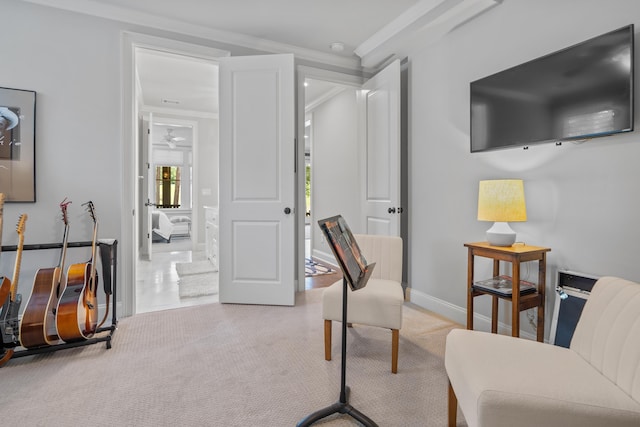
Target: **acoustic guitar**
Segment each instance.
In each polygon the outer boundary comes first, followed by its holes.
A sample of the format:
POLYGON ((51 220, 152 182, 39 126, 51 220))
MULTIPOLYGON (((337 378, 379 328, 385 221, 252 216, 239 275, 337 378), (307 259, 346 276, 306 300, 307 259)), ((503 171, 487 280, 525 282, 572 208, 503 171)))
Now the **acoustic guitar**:
POLYGON ((56 322, 59 338, 66 342, 80 341, 89 338, 96 332, 98 311, 97 298, 96 254, 98 223, 93 203, 90 201, 82 205, 86 205, 94 224, 91 254, 89 262, 73 264, 68 268, 66 285, 60 298, 57 309, 56 322))
MULTIPOLYGON (((0 302, 4 302, 9 297, 11 284, 10 280, 6 277, 0 276, 0 302)), ((0 367, 13 356, 13 348, 5 347, 3 339, 0 333, 0 367)), ((1 251, 2 234, 3 212, 3 208, 5 197, 4 193, 0 193, 0 253, 1 251)))
POLYGON ((20 341, 22 346, 26 348, 34 348, 57 344, 59 340, 55 321, 57 307, 62 290, 62 274, 65 262, 69 231, 69 223, 67 213, 67 207, 71 202, 64 199, 60 204, 64 226, 63 240, 59 263, 57 267, 39 269, 35 276, 31 295, 26 304, 20 324, 20 341))
POLYGON ((10 288, 9 296, 3 302, 2 308, 0 308, 0 333, 5 348, 18 346, 19 321, 18 314, 22 299, 21 294, 17 294, 18 283, 24 242, 24 233, 27 216, 26 214, 22 214, 19 219, 16 229, 19 238, 17 247, 13 277, 10 288))

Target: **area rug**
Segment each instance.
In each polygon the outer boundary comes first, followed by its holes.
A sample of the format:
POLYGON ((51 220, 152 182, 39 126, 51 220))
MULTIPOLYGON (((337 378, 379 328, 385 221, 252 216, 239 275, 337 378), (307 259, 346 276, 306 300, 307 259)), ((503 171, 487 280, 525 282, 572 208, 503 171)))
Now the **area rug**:
POLYGON ((305 277, 310 277, 319 275, 330 274, 334 273, 337 271, 329 267, 314 261, 309 258, 305 258, 305 277))
POLYGON ((194 261, 187 263, 176 263, 176 270, 179 277, 178 284, 180 297, 194 297, 208 295, 213 295, 219 293, 218 280, 218 269, 207 259, 203 259, 194 253, 194 261))
POLYGON ((218 294, 219 288, 218 272, 207 272, 209 273, 190 274, 182 276, 178 279, 179 295, 181 297, 193 297, 218 294))
POLYGON ((205 259, 206 260, 200 260, 187 263, 176 263, 176 271, 180 277, 184 276, 197 274, 208 273, 218 271, 210 261, 205 259))

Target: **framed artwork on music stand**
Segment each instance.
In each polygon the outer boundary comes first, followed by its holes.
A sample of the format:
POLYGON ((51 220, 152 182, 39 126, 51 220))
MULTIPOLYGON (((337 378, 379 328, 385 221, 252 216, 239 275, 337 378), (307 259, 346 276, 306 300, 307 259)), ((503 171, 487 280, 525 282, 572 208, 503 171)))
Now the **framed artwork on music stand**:
POLYGON ((0 88, 0 193, 6 194, 6 202, 35 202, 35 130, 36 92, 27 90, 4 88, 0 88))
POLYGON ((332 217, 318 221, 320 228, 324 234, 352 290, 357 290, 363 288, 366 284, 373 270, 375 263, 367 264, 366 260, 361 251, 347 223, 341 215, 337 215, 332 217))

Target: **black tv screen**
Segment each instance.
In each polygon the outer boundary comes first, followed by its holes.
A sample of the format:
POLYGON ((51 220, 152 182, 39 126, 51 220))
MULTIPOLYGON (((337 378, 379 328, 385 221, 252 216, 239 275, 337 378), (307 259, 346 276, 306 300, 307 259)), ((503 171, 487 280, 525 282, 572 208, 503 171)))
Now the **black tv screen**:
POLYGON ((633 131, 634 26, 630 25, 556 52, 472 82, 470 86, 471 126, 471 153, 553 141, 578 140, 633 131))

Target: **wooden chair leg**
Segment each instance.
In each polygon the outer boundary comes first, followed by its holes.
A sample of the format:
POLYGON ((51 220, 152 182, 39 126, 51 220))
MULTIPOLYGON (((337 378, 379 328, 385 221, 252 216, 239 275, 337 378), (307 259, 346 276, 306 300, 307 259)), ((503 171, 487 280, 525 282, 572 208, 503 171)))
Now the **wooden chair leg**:
POLYGON ((449 381, 448 390, 448 427, 455 427, 457 422, 457 398, 450 382, 449 381))
POLYGON ((392 329, 392 373, 397 373, 398 364, 399 342, 399 330, 397 329, 392 329))
POLYGON ((332 321, 330 320, 325 319, 324 324, 324 333, 325 355, 325 360, 330 361, 331 359, 331 353, 332 331, 332 321))

